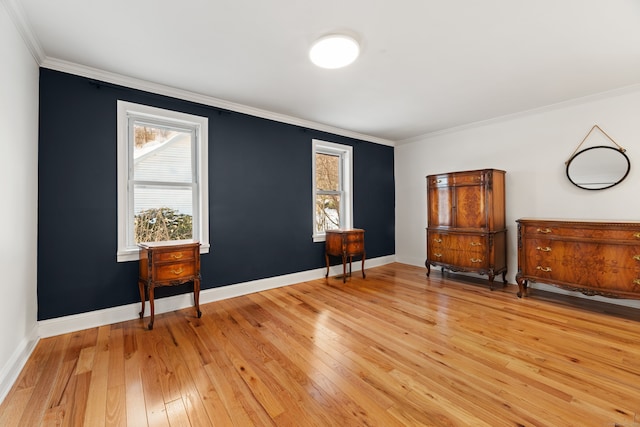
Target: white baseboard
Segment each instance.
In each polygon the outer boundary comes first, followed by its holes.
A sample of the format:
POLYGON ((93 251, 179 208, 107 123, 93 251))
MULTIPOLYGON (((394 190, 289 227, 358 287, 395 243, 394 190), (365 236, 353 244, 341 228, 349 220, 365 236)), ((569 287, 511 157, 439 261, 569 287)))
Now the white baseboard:
MULTIPOLYGON (((38 335, 43 338, 81 330, 139 318, 140 302, 111 308, 46 320, 38 322, 38 335)), ((200 294, 200 304, 204 304, 225 299, 311 280, 323 278, 326 273, 326 268, 318 269, 263 279, 202 290, 200 294)), ((178 295, 155 300, 155 313, 159 314, 193 306, 193 293, 186 293, 178 295)), ((395 255, 365 260, 365 269, 395 262, 395 255)), ((330 275, 342 274, 342 265, 335 265, 330 268, 330 275)), ((361 271, 361 262, 353 262, 353 271, 361 271)), ((148 317, 148 303, 146 308, 148 317)))
POLYGON ((39 340, 38 333, 38 325, 36 324, 28 335, 20 344, 16 349, 6 364, 0 372, 0 403, 2 403, 25 365, 39 340))
POLYGON ((396 262, 415 266, 420 267, 425 267, 425 258, 419 258, 411 256, 406 256, 396 255, 396 262))

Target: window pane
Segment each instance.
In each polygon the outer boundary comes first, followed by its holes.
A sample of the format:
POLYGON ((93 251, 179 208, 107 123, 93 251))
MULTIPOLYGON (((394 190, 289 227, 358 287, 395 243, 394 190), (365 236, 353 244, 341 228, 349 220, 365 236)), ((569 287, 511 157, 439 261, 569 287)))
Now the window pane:
POLYGON ((191 239, 193 235, 192 188, 159 188, 140 186, 134 186, 134 238, 136 243, 191 239))
POLYGON ((337 191, 341 190, 340 185, 340 156, 334 155, 316 153, 316 184, 318 190, 333 191, 337 191))
POLYGON ((134 180, 141 181, 180 182, 192 182, 192 132, 167 128, 135 122, 134 127, 135 142, 133 155, 134 161, 134 180))
POLYGON ((315 214, 316 222, 316 232, 321 232, 328 230, 336 229, 340 228, 340 195, 316 195, 316 210, 315 214))

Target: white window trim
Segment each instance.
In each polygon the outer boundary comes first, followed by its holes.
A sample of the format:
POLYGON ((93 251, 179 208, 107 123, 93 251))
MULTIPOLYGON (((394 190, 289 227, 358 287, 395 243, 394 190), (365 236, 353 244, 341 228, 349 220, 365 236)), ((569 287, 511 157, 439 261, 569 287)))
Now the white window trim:
POLYGON ((312 224, 313 233, 312 237, 314 242, 320 242, 325 241, 326 237, 325 232, 317 232, 315 229, 315 215, 316 193, 317 188, 316 181, 316 161, 315 157, 316 153, 323 153, 335 155, 339 155, 342 159, 342 179, 344 202, 344 217, 340 219, 344 221, 342 228, 352 228, 353 219, 353 149, 351 146, 313 139, 312 144, 312 224))
POLYGON ((128 116, 133 115, 144 118, 171 121, 189 126, 194 126, 198 135, 196 148, 197 162, 197 178, 198 191, 197 210, 200 221, 197 227, 194 223, 194 230, 198 233, 193 239, 200 241, 200 253, 208 253, 210 246, 209 240, 208 187, 208 118, 173 111, 119 100, 117 104, 117 163, 118 173, 117 177, 118 203, 118 241, 117 262, 139 260, 139 248, 127 244, 129 231, 128 216, 129 197, 128 184, 129 167, 133 167, 128 150, 128 116))

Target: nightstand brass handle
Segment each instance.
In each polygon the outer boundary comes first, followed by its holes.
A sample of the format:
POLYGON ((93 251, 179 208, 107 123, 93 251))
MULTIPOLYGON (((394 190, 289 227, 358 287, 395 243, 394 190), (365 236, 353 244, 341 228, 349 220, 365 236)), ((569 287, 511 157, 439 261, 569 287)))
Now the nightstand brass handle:
POLYGON ((551 248, 549 247, 544 247, 538 246, 536 249, 543 252, 550 252, 551 250, 551 248))
POLYGON ((474 242, 470 242, 470 246, 481 246, 482 244, 483 243, 474 242))
POLYGON ((478 259, 472 258, 469 260, 473 263, 480 263, 484 261, 482 259, 478 259))
POLYGON ((635 232, 634 237, 639 238, 640 238, 640 233, 636 233, 635 232))
POLYGON ((179 253, 177 254, 172 254, 171 257, 175 259, 179 259, 183 257, 183 253, 179 253))
POLYGON ((550 272, 553 270, 549 267, 545 267, 537 266, 536 269, 544 272, 550 272))
POLYGON ((548 228, 542 229, 538 228, 537 231, 537 232, 547 234, 552 232, 552 230, 548 228))
POLYGON ((171 272, 177 275, 181 274, 184 270, 181 268, 180 268, 176 270, 171 270, 171 272))
POLYGON ((436 238, 434 238, 433 241, 437 243, 441 243, 442 241, 442 239, 436 238))
POLYGON ((640 255, 635 255, 633 258, 634 260, 639 261, 640 261, 640 255))
POLYGON ((638 285, 640 285, 640 279, 635 279, 633 282, 633 284, 638 285))
POLYGON ((440 258, 438 257, 442 257, 442 254, 438 253, 434 253, 434 256, 440 258))

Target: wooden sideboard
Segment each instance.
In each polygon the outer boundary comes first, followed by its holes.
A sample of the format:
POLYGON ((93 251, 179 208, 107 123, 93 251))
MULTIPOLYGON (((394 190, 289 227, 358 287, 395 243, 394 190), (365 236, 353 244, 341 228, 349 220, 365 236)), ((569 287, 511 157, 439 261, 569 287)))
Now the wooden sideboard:
POLYGON ((528 296, 528 281, 554 285, 572 291, 578 291, 590 296, 597 295, 615 298, 625 298, 640 299, 640 222, 565 220, 523 218, 516 221, 518 225, 518 270, 516 278, 519 288, 518 297, 528 296))
POLYGON ((346 266, 347 258, 349 261, 349 275, 351 275, 351 267, 353 256, 361 256, 362 260, 362 277, 366 277, 364 268, 365 258, 366 256, 364 242, 364 229, 338 229, 336 230, 327 230, 325 244, 325 256, 327 268, 327 272, 325 277, 328 277, 329 271, 329 256, 338 256, 342 258, 343 272, 343 283, 346 282, 346 266))
POLYGON ((427 257, 425 264, 429 277, 431 265, 440 266, 444 270, 471 272, 488 275, 491 289, 495 275, 502 273, 503 282, 506 283, 507 262, 506 257, 505 186, 505 171, 493 169, 484 169, 440 174, 427 176, 427 257))
POLYGON ((148 296, 150 307, 150 321, 148 325, 149 330, 153 330, 154 318, 154 288, 164 286, 173 286, 193 282, 194 302, 197 316, 201 317, 201 312, 199 306, 200 278, 200 243, 195 241, 182 241, 140 244, 139 278, 138 283, 142 307, 139 313, 141 320, 144 316, 145 308, 145 291, 148 296))

